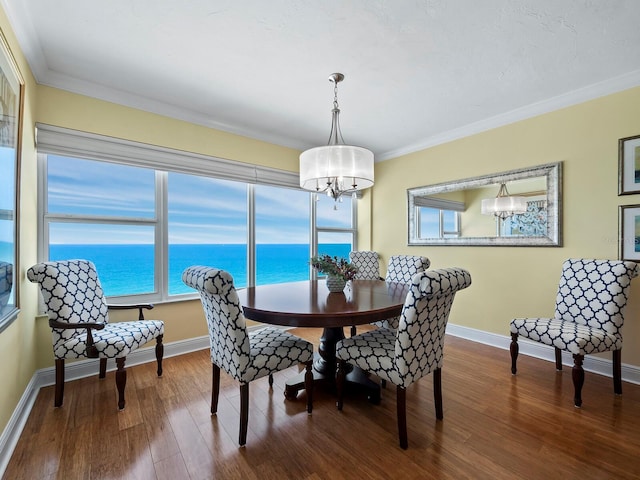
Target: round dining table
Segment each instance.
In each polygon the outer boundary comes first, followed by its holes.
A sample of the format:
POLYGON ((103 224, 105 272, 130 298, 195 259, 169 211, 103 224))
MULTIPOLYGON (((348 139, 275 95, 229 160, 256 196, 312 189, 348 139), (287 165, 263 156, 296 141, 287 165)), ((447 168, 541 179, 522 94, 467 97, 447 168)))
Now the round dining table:
MULTIPOLYGON (((386 282, 381 280, 355 280, 348 282, 342 293, 330 293, 326 286, 324 279, 263 285, 237 290, 245 318, 264 323, 292 327, 310 327, 323 329, 313 369, 314 381, 335 388, 336 354, 336 343, 344 338, 344 327, 366 324, 394 317, 400 315, 409 287, 401 283, 386 282)), ((378 382, 373 382, 366 374, 356 367, 351 367, 346 379, 348 388, 364 389, 372 402, 377 403, 380 399, 380 387, 378 382)), ((304 371, 299 376, 289 379, 286 384, 285 393, 286 398, 295 398, 299 390, 304 389, 304 371)))

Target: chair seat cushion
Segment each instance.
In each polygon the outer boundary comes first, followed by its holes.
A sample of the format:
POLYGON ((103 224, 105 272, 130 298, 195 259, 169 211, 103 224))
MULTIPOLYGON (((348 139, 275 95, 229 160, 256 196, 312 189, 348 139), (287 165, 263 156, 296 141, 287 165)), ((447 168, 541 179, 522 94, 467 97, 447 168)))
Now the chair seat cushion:
POLYGON ((516 333, 520 336, 526 338, 567 351, 573 354, 584 355, 611 350, 618 350, 622 348, 622 336, 609 333, 604 330, 590 327, 573 322, 568 322, 553 318, 516 318, 511 321, 510 328, 511 333, 516 333))
MULTIPOLYGON (((92 337, 100 358, 118 358, 125 357, 131 352, 142 346, 159 335, 164 334, 164 322, 157 320, 143 320, 127 322, 109 323, 101 330, 92 330, 92 337)), ((56 359, 82 358, 86 356, 86 330, 79 330, 80 334, 65 339, 59 336, 54 345, 54 354, 56 359)), ((58 330, 54 329, 54 336, 58 330)))
POLYGON ((396 338, 396 331, 384 328, 379 328, 374 330, 368 331, 349 338, 345 338, 337 343, 336 356, 338 360, 342 360, 356 366, 396 385, 403 385, 402 380, 394 365, 396 338))
POLYGON ((249 382, 253 380, 301 363, 310 362, 313 358, 313 348, 312 344, 281 329, 270 327, 266 327, 249 333, 250 345, 250 363, 242 375, 240 381, 249 382))

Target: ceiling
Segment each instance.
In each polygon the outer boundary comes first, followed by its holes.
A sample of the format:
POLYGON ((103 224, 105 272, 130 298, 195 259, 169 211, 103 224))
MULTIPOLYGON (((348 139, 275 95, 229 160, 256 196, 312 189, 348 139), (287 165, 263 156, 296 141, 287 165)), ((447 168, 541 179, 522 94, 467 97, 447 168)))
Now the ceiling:
POLYGON ((339 71, 347 77, 337 88, 344 142, 371 148, 379 161, 593 98, 640 85, 640 3, 636 0, 245 0, 107 0, 0 0, 38 83, 298 149, 322 145, 328 142, 333 93, 328 74, 339 71))

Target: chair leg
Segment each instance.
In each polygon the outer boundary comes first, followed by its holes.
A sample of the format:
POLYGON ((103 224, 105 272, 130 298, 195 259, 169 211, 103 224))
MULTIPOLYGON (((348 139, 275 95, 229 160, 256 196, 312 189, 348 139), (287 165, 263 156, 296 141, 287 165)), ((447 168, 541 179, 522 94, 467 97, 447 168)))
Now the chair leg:
POLYGON ((385 379, 381 379, 381 386, 384 390, 385 389, 387 385, 387 381, 385 379))
POLYGON ((443 413, 442 390, 442 379, 441 375, 442 373, 441 368, 434 369, 433 376, 434 402, 436 413, 436 419, 443 420, 443 413))
POLYGON ((355 336, 357 332, 356 331, 356 327, 354 324, 352 327, 351 325, 351 329, 350 331, 351 337, 355 336))
POLYGON ((518 333, 512 333, 511 336, 512 340, 510 346, 511 362, 511 371, 514 376, 517 371, 516 363, 519 352, 519 347, 517 342, 518 338, 518 333))
POLYGON ((272 374, 269 374, 268 379, 268 381, 270 389, 272 389, 274 381, 273 376, 272 374))
POLYGON ((614 389, 614 393, 620 395, 622 394, 621 368, 621 350, 613 350, 613 369, 614 389))
POLYGON ((107 360, 107 358, 100 358, 99 361, 99 378, 103 380, 106 376, 107 360))
POLYGON ((241 383, 240 388, 240 394, 241 406, 240 417, 239 440, 239 445, 243 447, 246 443, 248 424, 249 395, 249 383, 241 383))
POLYGON ((311 362, 306 363, 306 370, 304 379, 305 383, 305 387, 307 398, 307 408, 308 414, 312 414, 313 404, 313 397, 314 381, 312 369, 313 365, 313 361, 309 361, 311 362))
POLYGON ((155 351, 157 362, 157 376, 162 376, 163 371, 162 367, 162 363, 164 351, 163 339, 163 335, 159 335, 156 339, 155 351))
POLYGON ((407 449, 408 447, 407 428, 406 417, 406 388, 397 385, 397 418, 399 438, 400 447, 403 449, 407 449))
POLYGON ((125 367, 126 357, 122 357, 120 358, 116 358, 116 363, 117 367, 116 374, 116 384, 118 392, 118 409, 123 410, 125 406, 125 395, 124 395, 126 383, 126 371, 125 367))
POLYGON ((217 410, 219 394, 220 378, 220 369, 217 365, 212 363, 212 387, 211 410, 212 415, 216 414, 217 410))
POLYGON ((336 403, 338 410, 342 410, 343 406, 344 387, 346 376, 346 363, 340 360, 337 365, 336 378, 337 401, 336 403))
POLYGON ((577 407, 581 407, 582 403, 581 392, 584 382, 584 371, 582 366, 584 357, 583 355, 579 355, 573 354, 574 361, 574 365, 572 371, 572 377, 574 385, 574 405, 577 407))
POLYGON ((64 389, 65 375, 64 369, 65 359, 55 359, 55 388, 54 407, 58 407, 62 406, 64 393, 64 389))
POLYGON ((559 348, 555 348, 555 358, 556 368, 557 372, 562 370, 562 352, 559 348))

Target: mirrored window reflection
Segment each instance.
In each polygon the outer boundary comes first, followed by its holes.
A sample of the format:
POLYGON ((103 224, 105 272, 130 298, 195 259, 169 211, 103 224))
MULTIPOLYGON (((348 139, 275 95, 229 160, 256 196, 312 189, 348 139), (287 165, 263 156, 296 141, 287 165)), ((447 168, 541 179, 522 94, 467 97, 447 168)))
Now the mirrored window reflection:
POLYGON ((14 281, 15 246, 15 187, 14 183, 15 173, 15 149, 2 146, 0 150, 0 178, 5 179, 0 190, 0 321, 10 314, 15 308, 14 281))
POLYGON ((255 185, 255 196, 256 285, 305 280, 309 279, 310 239, 310 229, 309 192, 285 188, 261 185, 255 185))

